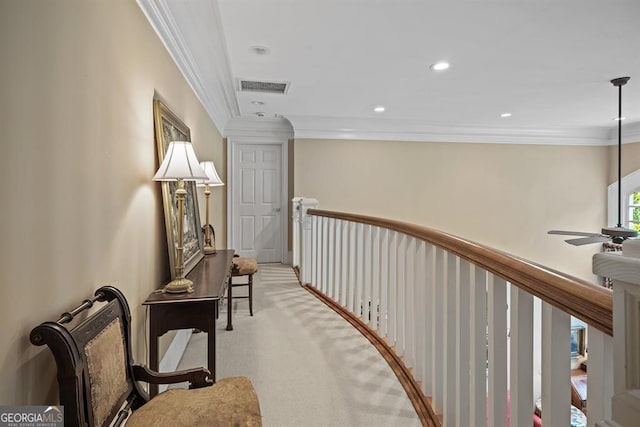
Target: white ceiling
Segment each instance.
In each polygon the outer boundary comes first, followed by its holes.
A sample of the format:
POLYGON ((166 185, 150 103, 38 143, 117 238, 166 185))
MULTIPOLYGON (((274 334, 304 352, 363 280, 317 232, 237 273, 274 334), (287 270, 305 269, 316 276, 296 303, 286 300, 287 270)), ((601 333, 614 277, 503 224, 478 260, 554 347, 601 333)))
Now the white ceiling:
POLYGON ((296 137, 328 137, 427 140, 597 144, 609 143, 616 134, 617 90, 609 81, 614 77, 631 76, 631 80, 623 89, 623 131, 628 141, 640 141, 640 0, 485 0, 453 1, 415 0, 137 0, 221 131, 232 119, 264 112, 268 117, 283 116, 292 123, 296 137), (286 95, 237 92, 237 78, 291 82, 286 95), (428 66, 439 60, 450 61, 451 69, 436 74, 428 66), (266 46, 270 54, 257 56, 250 47, 266 46), (375 105, 383 105, 387 110, 380 114, 373 111, 375 105), (501 118, 503 112, 511 112, 513 117, 501 118))

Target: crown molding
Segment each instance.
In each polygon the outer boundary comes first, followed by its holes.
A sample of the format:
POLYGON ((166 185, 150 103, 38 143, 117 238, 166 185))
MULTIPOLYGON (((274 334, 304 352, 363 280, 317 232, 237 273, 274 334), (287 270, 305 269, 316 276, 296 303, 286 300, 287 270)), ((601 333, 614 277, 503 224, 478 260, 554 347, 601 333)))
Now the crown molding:
POLYGON ((169 53, 218 129, 222 132, 229 120, 240 114, 230 69, 218 6, 216 0, 206 0, 183 2, 172 2, 165 0, 136 0, 139 6, 169 53), (181 22, 189 21, 194 25, 178 27, 177 20, 181 22), (193 52, 192 49, 200 49, 204 51, 193 52), (208 39, 207 43, 201 42, 208 39))
MULTIPOLYGON (((632 143, 636 143, 640 142, 640 121, 631 123, 626 123, 625 124, 623 120, 622 129, 622 143, 625 144, 632 143)), ((610 129, 609 141, 609 145, 617 145, 617 125, 610 129)))
POLYGON ((494 127, 486 127, 463 124, 428 123, 410 120, 388 119, 337 118, 331 117, 313 118, 297 116, 287 116, 294 129, 295 138, 326 139, 396 140, 403 141, 483 143, 536 144, 563 145, 606 145, 610 144, 611 129, 602 127, 574 128, 553 128, 545 129, 494 127))
POLYGON ((271 118, 267 117, 244 116, 234 118, 230 120, 224 130, 224 136, 231 138, 236 138, 240 137, 247 138, 256 137, 260 138, 265 137, 273 137, 279 139, 294 139, 294 131, 292 126, 288 119, 280 117, 271 118))

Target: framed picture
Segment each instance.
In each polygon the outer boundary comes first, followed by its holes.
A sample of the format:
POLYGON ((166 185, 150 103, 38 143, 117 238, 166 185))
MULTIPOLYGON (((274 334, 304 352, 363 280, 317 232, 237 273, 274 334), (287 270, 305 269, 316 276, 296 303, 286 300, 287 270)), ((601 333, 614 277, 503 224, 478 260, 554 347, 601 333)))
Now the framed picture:
POLYGON ((575 358, 576 357, 585 356, 585 328, 581 326, 576 327, 572 327, 571 330, 570 344, 571 352, 571 357, 575 358))
MULTIPOLYGON (((204 245, 199 214, 195 181, 184 182, 187 193, 184 203, 183 234, 183 249, 184 271, 185 276, 204 256, 204 245)), ((190 141, 190 129, 159 100, 154 100, 154 127, 159 165, 163 160, 168 146, 171 141, 190 141)), ((175 196, 178 182, 161 182, 167 239, 171 273, 171 280, 176 277, 176 268, 175 263, 177 251, 177 210, 175 196)))

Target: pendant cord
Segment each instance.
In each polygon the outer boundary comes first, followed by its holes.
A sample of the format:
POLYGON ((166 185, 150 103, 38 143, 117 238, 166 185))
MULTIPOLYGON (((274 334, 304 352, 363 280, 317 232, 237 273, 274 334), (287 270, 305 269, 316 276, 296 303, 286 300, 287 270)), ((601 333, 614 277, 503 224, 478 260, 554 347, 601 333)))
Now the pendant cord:
POLYGON ((621 218, 621 164, 622 158, 621 153, 622 149, 621 144, 622 105, 622 85, 618 86, 619 91, 618 114, 618 178, 618 220, 617 227, 622 227, 621 218))

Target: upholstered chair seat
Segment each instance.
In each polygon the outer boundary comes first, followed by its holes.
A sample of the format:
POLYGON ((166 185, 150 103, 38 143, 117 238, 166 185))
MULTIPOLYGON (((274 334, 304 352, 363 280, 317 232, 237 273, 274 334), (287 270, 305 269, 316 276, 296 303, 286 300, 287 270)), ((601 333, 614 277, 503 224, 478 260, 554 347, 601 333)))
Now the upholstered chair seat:
POLYGON ((170 426, 221 426, 256 427, 261 425, 261 417, 258 399, 250 380, 245 377, 232 377, 218 380, 213 386, 191 390, 183 389, 172 389, 158 395, 133 413, 126 423, 126 427, 153 427, 166 425, 167 420, 171 420, 170 426))

